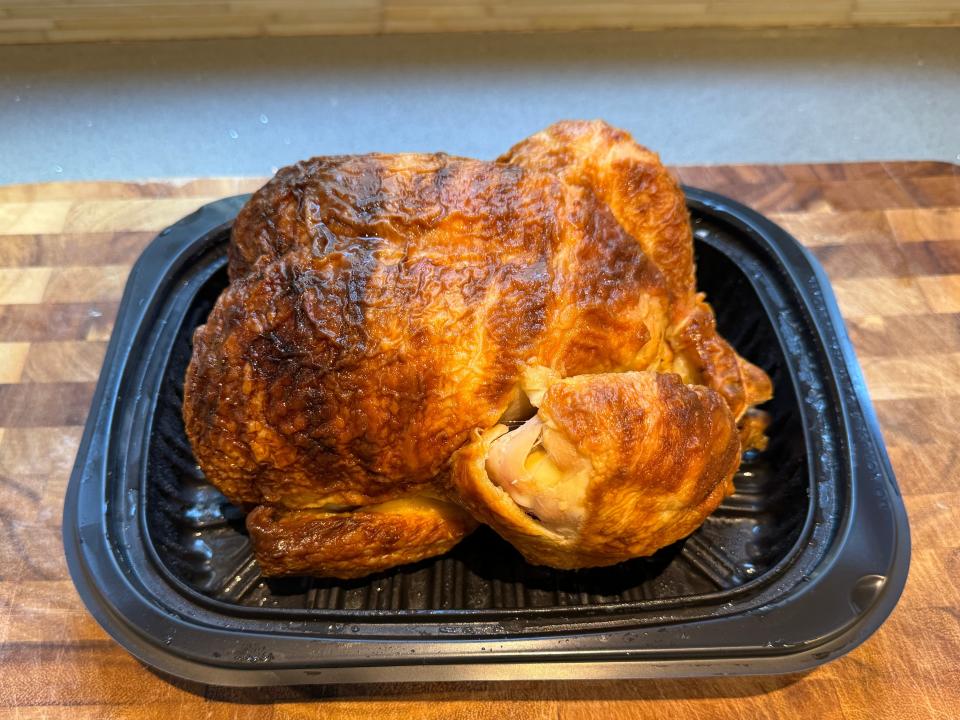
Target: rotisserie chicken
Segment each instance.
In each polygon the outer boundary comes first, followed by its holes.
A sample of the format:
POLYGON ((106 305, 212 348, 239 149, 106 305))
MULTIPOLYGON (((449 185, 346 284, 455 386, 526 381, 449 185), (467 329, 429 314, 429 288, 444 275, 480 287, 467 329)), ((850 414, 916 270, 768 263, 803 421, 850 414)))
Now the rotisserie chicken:
POLYGON ((233 502, 248 510, 247 526, 264 575, 308 574, 349 579, 445 552, 483 522, 535 563, 560 568, 602 566, 649 554, 692 533, 730 491, 743 449, 764 446, 764 415, 753 407, 771 397, 771 384, 764 372, 738 356, 716 331, 713 312, 695 288, 692 235, 682 192, 654 154, 603 122, 561 122, 517 145, 495 162, 419 154, 320 157, 283 169, 248 202, 235 221, 229 253, 230 284, 195 337, 183 398, 186 430, 203 473, 233 502))

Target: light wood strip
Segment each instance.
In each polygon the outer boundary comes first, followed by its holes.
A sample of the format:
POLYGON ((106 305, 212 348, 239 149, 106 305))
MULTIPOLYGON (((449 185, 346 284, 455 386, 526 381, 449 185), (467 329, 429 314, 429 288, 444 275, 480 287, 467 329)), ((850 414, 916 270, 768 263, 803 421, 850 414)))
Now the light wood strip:
POLYGON ((42 298, 43 303, 65 303, 117 301, 121 298, 130 267, 126 265, 104 265, 102 266, 78 266, 63 268, 53 268, 42 298))
POLYGON ((960 207, 945 207, 926 210, 908 209, 887 210, 884 214, 898 242, 912 242, 926 240, 955 240, 960 239, 960 207))
POLYGON ((781 226, 807 246, 813 248, 843 244, 856 244, 891 243, 890 230, 886 212, 880 211, 853 211, 845 212, 812 214, 804 212, 779 212, 769 213, 769 218, 781 226))
POLYGON ((63 231, 65 220, 72 204, 70 201, 40 201, 38 202, 4 202, 0 207, 0 235, 13 234, 46 233, 58 233, 63 231))
MULTIPOLYGON (((64 556, 60 527, 20 522, 3 510, 0 515, 4 521, 2 526, 5 534, 4 542, 0 543, 0 581, 16 583, 27 581, 65 580, 69 578, 64 556)), ((5 671, 9 670, 8 662, 11 646, 5 644, 0 647, 3 653, 0 657, 5 671)), ((0 706, 7 704, 1 690, 0 691, 0 706)))
POLYGON ((21 343, 0 342, 0 383, 15 383, 20 381, 24 366, 26 362, 29 347, 29 343, 21 343))
POLYGON ((950 310, 932 306, 928 301, 928 297, 921 288, 919 278, 867 278, 845 279, 835 279, 832 283, 842 314, 855 316, 874 315, 926 314, 932 312, 952 312, 950 310))
MULTIPOLYGON (((75 202, 91 200, 113 200, 147 198, 168 198, 223 197, 252 192, 264 184, 268 178, 260 177, 230 177, 228 178, 168 179, 161 181, 103 181, 89 182, 69 181, 46 183, 22 184, 0 186, 0 203, 31 203, 39 201, 64 200, 75 202)), ((0 234, 8 234, 4 228, 0 227, 0 234)))
POLYGON ((859 357, 870 355, 879 356, 916 355, 922 353, 950 353, 960 350, 960 313, 947 314, 846 316, 846 325, 859 357))
POLYGON ((191 213, 199 207, 221 198, 220 197, 150 198, 93 201, 73 205, 63 220, 63 231, 77 233, 115 231, 158 231, 191 213))
POLYGON ((872 399, 879 400, 934 397, 960 397, 960 352, 946 354, 910 355, 895 357, 861 357, 860 361, 872 399))
POLYGON ((139 198, 93 200, 81 203, 62 201, 7 202, 0 204, 0 234, 7 235, 73 233, 118 231, 158 231, 189 214, 202 205, 223 197, 219 196, 203 197, 139 198))
MULTIPOLYGON (((960 505, 960 491, 956 491, 959 475, 955 465, 949 477, 953 484, 953 490, 927 495, 910 494, 905 500, 911 527, 911 538, 914 545, 926 548, 960 549, 960 513, 956 512, 960 505)), ((930 453, 936 454, 936 449, 932 447, 925 448, 926 453, 912 452, 915 448, 910 448, 906 454, 901 451, 907 449, 895 447, 891 449, 891 459, 896 467, 908 462, 913 462, 930 453)), ((898 469, 898 482, 900 479, 900 470, 898 469)))
POLYGON ((59 527, 62 519, 62 502, 79 445, 82 427, 4 428, 5 438, 0 448, 0 477, 6 478, 0 485, 0 506, 7 522, 59 527))
POLYGON ((19 611, 8 627, 5 642, 25 645, 100 642, 110 639, 84 608, 70 580, 43 581, 31 580, 10 584, 0 581, 0 595, 10 593, 19 611))
POLYGON ((52 274, 52 268, 0 268, 0 305, 41 302, 52 274))
MULTIPOLYGON (((905 492, 927 495, 940 495, 952 492, 960 492, 960 449, 953 447, 945 448, 937 443, 935 437, 929 437, 919 429, 911 443, 904 443, 902 436, 888 445, 888 452, 899 483, 905 492)), ((951 506, 948 502, 946 508, 937 507, 954 515, 952 522, 960 524, 960 504, 951 506)), ((946 546, 956 546, 951 542, 946 546)), ((911 525, 914 520, 911 514, 911 525)))
POLYGON ((916 281, 931 310, 938 313, 953 313, 960 312, 960 274, 935 277, 917 277, 916 281))
POLYGON ((875 400, 874 405, 881 425, 885 440, 888 445, 907 446, 918 444, 938 446, 946 449, 939 452, 952 453, 957 446, 957 429, 960 425, 960 405, 955 398, 926 398, 875 400))

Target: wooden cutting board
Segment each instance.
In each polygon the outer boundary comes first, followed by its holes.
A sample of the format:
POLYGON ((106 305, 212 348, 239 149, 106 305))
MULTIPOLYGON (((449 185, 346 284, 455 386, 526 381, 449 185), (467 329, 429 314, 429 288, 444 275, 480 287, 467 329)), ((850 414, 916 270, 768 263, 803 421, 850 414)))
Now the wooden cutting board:
POLYGON ((219 717, 480 718, 722 717, 911 718, 960 718, 960 166, 937 163, 861 164, 679 168, 677 172, 686 183, 727 194, 769 215, 814 251, 830 275, 868 382, 910 517, 913 539, 912 567, 903 597, 889 620, 870 640, 847 656, 805 674, 774 677, 655 681, 431 684, 237 690, 208 687, 162 677, 140 664, 111 640, 85 611, 68 577, 59 536, 63 495, 130 264, 159 230, 206 202, 259 187, 261 179, 228 179, 138 183, 67 183, 0 187, 0 718, 82 717, 177 718, 219 717))

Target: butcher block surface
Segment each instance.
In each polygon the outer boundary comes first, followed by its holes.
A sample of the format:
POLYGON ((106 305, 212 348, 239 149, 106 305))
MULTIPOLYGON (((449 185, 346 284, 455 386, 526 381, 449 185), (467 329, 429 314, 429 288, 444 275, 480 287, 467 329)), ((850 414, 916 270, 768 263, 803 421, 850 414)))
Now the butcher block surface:
POLYGON ((807 673, 786 676, 655 681, 514 682, 224 689, 185 682, 153 673, 112 641, 86 612, 68 576, 60 536, 63 497, 126 277, 133 262, 158 231, 205 203, 258 188, 264 179, 233 178, 156 182, 64 183, 0 187, 0 678, 0 718, 300 718, 620 718, 643 717, 714 718, 960 718, 960 165, 922 162, 817 165, 681 167, 675 170, 684 183, 728 195, 771 217, 815 253, 828 272, 865 375, 909 515, 913 545, 910 575, 900 604, 877 633, 849 655, 807 673))

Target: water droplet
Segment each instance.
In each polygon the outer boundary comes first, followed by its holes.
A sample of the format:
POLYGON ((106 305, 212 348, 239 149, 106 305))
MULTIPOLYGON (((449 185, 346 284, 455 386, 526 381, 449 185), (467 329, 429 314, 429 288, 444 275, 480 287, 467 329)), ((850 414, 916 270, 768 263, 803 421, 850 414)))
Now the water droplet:
POLYGON ((917 59, 916 65, 919 67, 921 67, 925 65, 925 61, 923 59, 919 59, 918 61, 917 59))
POLYGON ((239 135, 239 134, 236 129, 231 129, 229 132, 229 136, 233 139, 238 139, 239 135))
POLYGON ((332 97, 329 99, 329 103, 331 107, 336 107, 339 105, 339 101, 336 97, 332 97))
POLYGON ((59 165, 54 165, 53 167, 53 171, 58 174, 63 172, 63 167, 59 165))
POLYGON ((85 122, 87 128, 92 128, 94 124, 92 120, 87 120, 86 123, 85 122))
POLYGON ((259 119, 261 124, 266 124, 269 122, 269 118, 264 114, 261 113, 259 119))
POLYGON ((290 138, 284 138, 283 140, 283 144, 286 145, 290 145, 291 143, 291 142, 290 138))
POLYGON ((271 166, 270 172, 272 173, 270 174, 275 174, 278 172, 279 168, 276 166, 271 166))
POLYGON ((19 103, 21 100, 21 96, 17 95, 16 95, 14 99, 14 102, 19 103))

